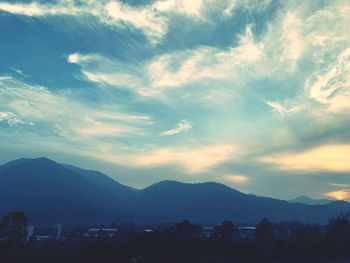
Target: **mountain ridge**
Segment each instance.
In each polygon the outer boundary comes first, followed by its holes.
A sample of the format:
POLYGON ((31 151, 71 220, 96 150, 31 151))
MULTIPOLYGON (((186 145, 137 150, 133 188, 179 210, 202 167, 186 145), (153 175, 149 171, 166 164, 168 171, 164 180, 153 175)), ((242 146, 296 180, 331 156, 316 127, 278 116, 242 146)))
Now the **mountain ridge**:
POLYGON ((227 219, 237 222, 248 223, 255 223, 265 216, 274 221, 291 221, 296 220, 304 222, 324 223, 331 217, 337 216, 340 212, 350 210, 350 202, 333 202, 326 205, 319 205, 315 206, 298 203, 292 203, 282 200, 246 194, 222 184, 213 182, 197 183, 185 183, 167 180, 156 183, 140 190, 121 184, 106 175, 97 171, 87 170, 65 164, 61 164, 46 158, 41 157, 36 159, 19 159, 0 166, 0 215, 12 210, 20 210, 25 212, 33 221, 81 223, 123 221, 154 222, 176 221, 185 218, 198 222, 211 223, 217 223, 227 219))

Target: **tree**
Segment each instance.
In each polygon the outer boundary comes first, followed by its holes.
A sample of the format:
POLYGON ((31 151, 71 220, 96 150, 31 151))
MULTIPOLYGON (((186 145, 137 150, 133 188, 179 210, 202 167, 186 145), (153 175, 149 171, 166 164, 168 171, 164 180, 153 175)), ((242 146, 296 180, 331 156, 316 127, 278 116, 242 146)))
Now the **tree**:
POLYGON ((261 244, 271 245, 272 243, 275 239, 276 238, 272 224, 269 221, 265 216, 256 227, 254 234, 255 234, 256 241, 261 244))
POLYGON ((193 224, 191 223, 187 220, 183 220, 182 222, 178 223, 168 228, 167 231, 169 234, 173 234, 178 238, 184 239, 199 238, 201 234, 202 230, 202 227, 199 225, 193 224))
POLYGON ((325 237, 326 241, 326 245, 329 249, 331 254, 340 255, 345 255, 350 256, 349 250, 350 242, 350 221, 349 223, 350 214, 348 213, 340 216, 336 218, 331 219, 327 225, 326 230, 325 237))
POLYGON ((226 220, 219 225, 215 226, 214 230, 212 234, 212 238, 227 241, 225 242, 237 241, 240 239, 240 235, 238 231, 238 228, 230 221, 226 220))
POLYGON ((321 255, 322 253, 322 248, 321 243, 322 239, 322 235, 320 226, 316 224, 310 225, 312 224, 300 224, 297 229, 296 229, 292 232, 291 239, 292 243, 291 244, 296 250, 300 255, 321 255))
POLYGON ((12 211, 3 217, 0 223, 0 232, 3 237, 7 237, 7 240, 11 243, 17 243, 24 239, 26 236, 26 228, 27 218, 24 214, 23 212, 12 211))

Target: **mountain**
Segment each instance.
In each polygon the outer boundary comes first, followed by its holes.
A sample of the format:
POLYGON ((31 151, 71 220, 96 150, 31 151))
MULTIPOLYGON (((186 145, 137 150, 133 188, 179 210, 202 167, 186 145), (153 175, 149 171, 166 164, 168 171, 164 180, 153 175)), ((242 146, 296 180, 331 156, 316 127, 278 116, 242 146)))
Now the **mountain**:
MULTIPOLYGON (((125 192, 129 189, 115 182, 108 190, 100 185, 92 182, 95 180, 65 167, 51 160, 44 158, 39 158, 35 159, 20 159, 6 164, 0 167, 0 215, 12 210, 19 210, 25 212, 33 221, 40 222, 58 221, 63 222, 88 222, 110 220, 117 216, 117 211, 122 211, 125 215, 128 209, 125 205, 125 192)), ((131 195, 134 191, 130 187, 131 195)))
POLYGON ((148 215, 148 220, 169 220, 176 221, 185 218, 198 222, 205 223, 220 222, 226 219, 241 223, 257 223, 261 218, 266 217, 273 221, 291 221, 296 220, 306 222, 311 222, 326 223, 329 218, 336 216, 342 211, 350 210, 350 205, 347 201, 339 205, 332 204, 321 206, 315 206, 297 203, 290 204, 286 201, 252 195, 245 194, 221 184, 215 183, 206 183, 188 184, 172 181, 164 181, 150 186, 142 190, 139 195, 140 196, 138 212, 143 215, 148 215))
POLYGON ((324 199, 313 199, 307 196, 300 196, 296 198, 288 201, 290 203, 301 203, 309 205, 325 205, 333 202, 332 200, 324 199))
POLYGON ((101 188, 105 189, 109 191, 114 191, 114 192, 119 194, 120 195, 128 196, 130 194, 138 192, 138 190, 134 188, 127 186, 121 184, 114 180, 108 176, 98 171, 82 169, 71 165, 66 164, 62 164, 62 166, 70 170, 83 176, 91 183, 101 188))
POLYGON ((289 221, 296 220, 304 222, 326 223, 329 218, 337 216, 341 211, 350 211, 350 203, 343 201, 337 201, 322 205, 310 205, 303 203, 291 203, 286 201, 246 194, 221 184, 212 182, 191 184, 172 181, 163 181, 140 190, 120 184, 109 177, 97 171, 86 170, 69 165, 56 163, 57 162, 44 158, 35 159, 19 159, 0 166, 0 216, 12 210, 23 211, 33 223, 46 223, 59 222, 68 224, 98 223, 108 223, 128 220, 141 223, 162 222, 174 222, 185 218, 201 224, 215 224, 227 219, 237 223, 257 223, 262 217, 267 217, 272 221, 289 221))

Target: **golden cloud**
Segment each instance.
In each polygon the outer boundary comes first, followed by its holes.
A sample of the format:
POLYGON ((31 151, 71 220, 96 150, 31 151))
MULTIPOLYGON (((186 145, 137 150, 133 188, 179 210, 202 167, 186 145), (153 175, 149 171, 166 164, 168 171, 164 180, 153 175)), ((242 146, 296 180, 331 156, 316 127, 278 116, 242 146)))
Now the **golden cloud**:
POLYGON ((235 146, 223 144, 225 145, 219 145, 203 146, 196 148, 164 148, 156 150, 147 154, 116 156, 112 155, 108 156, 104 155, 102 159, 115 163, 137 167, 153 167, 171 164, 179 165, 185 168, 189 173, 197 173, 204 172, 213 167, 223 162, 232 158, 237 157, 238 150, 235 146))
POLYGON ((280 169, 285 170, 313 171, 347 172, 350 171, 350 145, 326 145, 304 152, 299 153, 283 154, 267 157, 260 158, 260 161, 277 165, 280 169))
POLYGON ((322 195, 329 197, 339 200, 343 200, 348 199, 350 198, 350 189, 346 189, 344 190, 335 191, 331 192, 325 193, 322 195))

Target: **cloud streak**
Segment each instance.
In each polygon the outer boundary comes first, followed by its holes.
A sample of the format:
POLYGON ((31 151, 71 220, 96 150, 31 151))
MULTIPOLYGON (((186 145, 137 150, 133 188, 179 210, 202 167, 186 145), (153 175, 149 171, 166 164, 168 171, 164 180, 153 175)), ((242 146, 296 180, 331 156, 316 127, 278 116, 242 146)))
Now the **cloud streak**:
POLYGON ((129 166, 141 167, 145 168, 150 167, 173 165, 179 166, 180 169, 183 168, 188 172, 194 174, 205 172, 227 160, 238 157, 237 147, 230 145, 212 145, 208 146, 204 146, 189 148, 182 147, 162 148, 143 154, 118 156, 118 155, 103 156, 103 159, 112 162, 129 166))
POLYGON ((167 136, 177 134, 182 132, 186 132, 192 128, 192 125, 186 121, 180 121, 182 122, 178 123, 177 127, 174 129, 166 131, 159 133, 163 136, 167 136))
POLYGON ((266 104, 273 108, 274 111, 278 113, 281 117, 285 116, 287 114, 294 113, 298 112, 302 110, 302 107, 299 105, 292 106, 288 108, 287 108, 281 104, 277 102, 273 102, 267 101, 266 104))
POLYGON ((140 133, 139 125, 148 125, 150 117, 142 115, 129 115, 121 112, 111 111, 104 109, 94 109, 77 101, 62 93, 54 93, 45 87, 39 86, 33 86, 12 78, 10 79, 4 79, 0 80, 0 103, 1 119, 6 121, 12 126, 19 124, 46 126, 45 133, 50 132, 53 137, 58 130, 60 132, 56 135, 64 136, 69 140, 83 140, 92 136, 121 136, 129 134, 136 134, 140 133))

